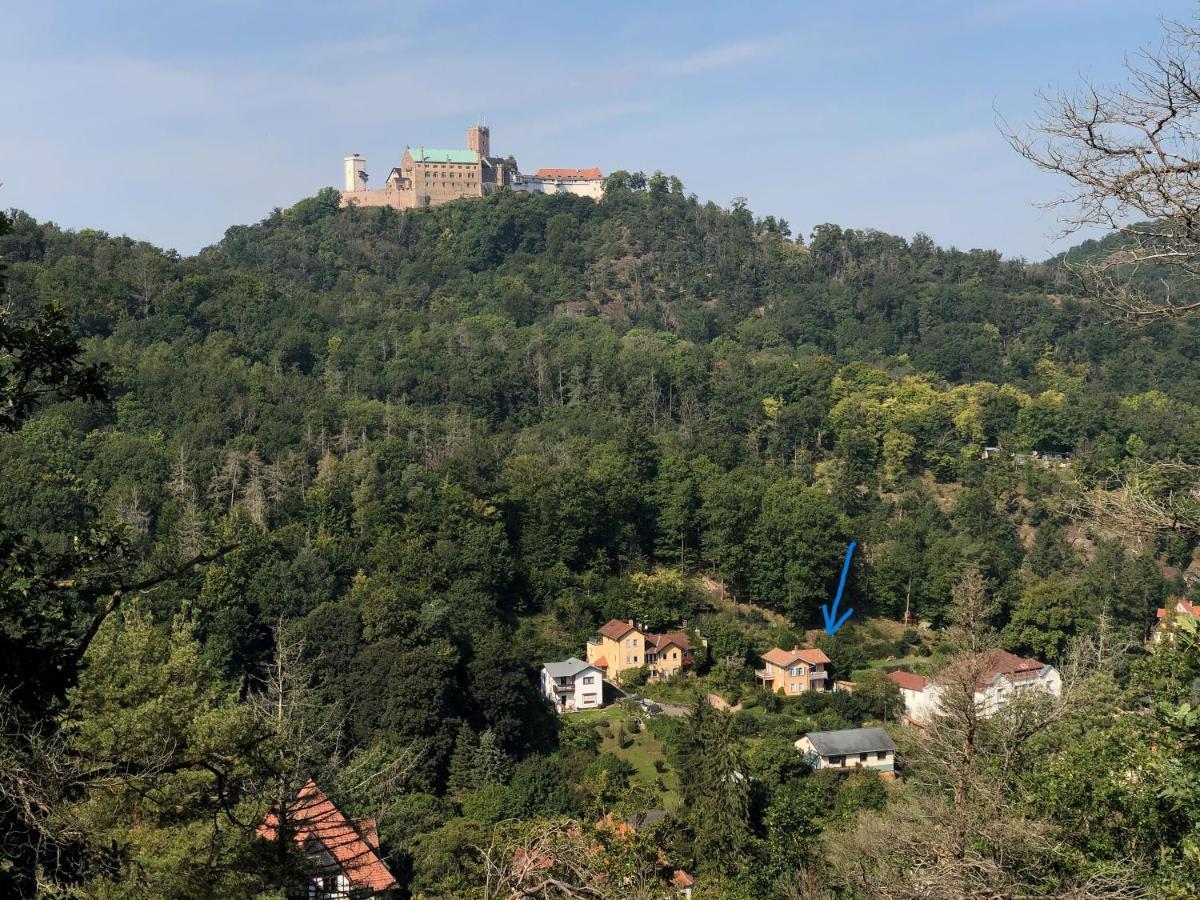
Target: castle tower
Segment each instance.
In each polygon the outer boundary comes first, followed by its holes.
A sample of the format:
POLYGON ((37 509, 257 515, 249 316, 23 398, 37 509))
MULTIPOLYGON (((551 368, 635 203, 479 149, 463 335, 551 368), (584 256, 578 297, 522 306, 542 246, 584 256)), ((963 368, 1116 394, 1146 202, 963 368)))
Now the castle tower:
POLYGON ((487 126, 478 125, 467 128, 467 143, 468 149, 476 151, 481 158, 490 157, 490 132, 487 126))
POLYGON ((344 190, 348 192, 366 190, 367 184, 366 162, 364 157, 356 153, 344 158, 344 190))

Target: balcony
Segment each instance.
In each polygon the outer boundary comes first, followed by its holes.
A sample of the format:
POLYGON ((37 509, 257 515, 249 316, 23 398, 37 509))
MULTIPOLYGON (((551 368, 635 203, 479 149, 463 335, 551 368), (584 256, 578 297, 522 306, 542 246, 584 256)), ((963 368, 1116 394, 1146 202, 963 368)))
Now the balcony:
POLYGON ((772 681, 776 675, 766 669, 759 669, 754 672, 756 678, 763 681, 772 681))

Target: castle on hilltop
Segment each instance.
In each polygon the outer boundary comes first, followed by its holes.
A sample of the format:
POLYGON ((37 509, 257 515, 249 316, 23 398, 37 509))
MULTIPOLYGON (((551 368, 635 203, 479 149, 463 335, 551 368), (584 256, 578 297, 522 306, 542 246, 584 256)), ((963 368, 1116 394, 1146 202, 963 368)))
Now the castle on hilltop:
POLYGON ((341 194, 341 206, 386 206, 401 209, 435 206, 464 198, 487 196, 502 188, 528 193, 569 193, 600 199, 603 193, 604 176, 599 168, 581 169, 541 168, 531 175, 521 173, 511 156, 505 159, 491 155, 489 127, 475 126, 467 129, 467 149, 406 148, 399 166, 392 168, 383 188, 369 189, 365 158, 356 153, 344 159, 344 189, 341 194))

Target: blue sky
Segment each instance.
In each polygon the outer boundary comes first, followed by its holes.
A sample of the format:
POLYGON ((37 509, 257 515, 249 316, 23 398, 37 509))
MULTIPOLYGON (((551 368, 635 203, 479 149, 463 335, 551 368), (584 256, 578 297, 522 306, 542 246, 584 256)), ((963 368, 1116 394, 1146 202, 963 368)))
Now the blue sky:
POLYGON ((493 152, 515 155, 523 169, 545 166, 659 169, 678 175, 689 190, 723 205, 743 195, 757 214, 782 216, 804 235, 822 221, 911 235, 922 230, 946 246, 997 248, 1007 254, 1040 260, 1060 248, 1055 218, 1033 204, 1054 194, 1057 184, 1014 155, 996 129, 995 110, 1017 123, 1034 115, 1038 89, 1118 79, 1125 54, 1158 38, 1159 16, 1188 17, 1198 9, 1194 0, 977 0, 705 2, 359 2, 44 2, 36 6, 0 0, 0 203, 73 228, 94 227, 190 252, 219 240, 226 226, 255 221, 341 179, 341 157, 360 151, 378 181, 408 145, 463 146, 465 127, 481 119, 491 126, 493 152))

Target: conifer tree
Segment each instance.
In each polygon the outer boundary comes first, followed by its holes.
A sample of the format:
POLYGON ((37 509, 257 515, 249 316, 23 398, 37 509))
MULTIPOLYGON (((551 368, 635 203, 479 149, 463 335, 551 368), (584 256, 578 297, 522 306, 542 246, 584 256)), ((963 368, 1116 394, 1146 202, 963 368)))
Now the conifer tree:
POLYGON ((477 788, 487 784, 501 784, 506 783, 511 773, 511 760, 500 746, 498 738, 492 730, 488 729, 479 737, 479 744, 474 753, 472 768, 472 787, 477 788))
POLYGON ((457 796, 461 796, 470 791, 473 786, 476 758, 479 748, 479 740, 475 733, 465 721, 459 729, 450 763, 447 786, 450 793, 457 796))

